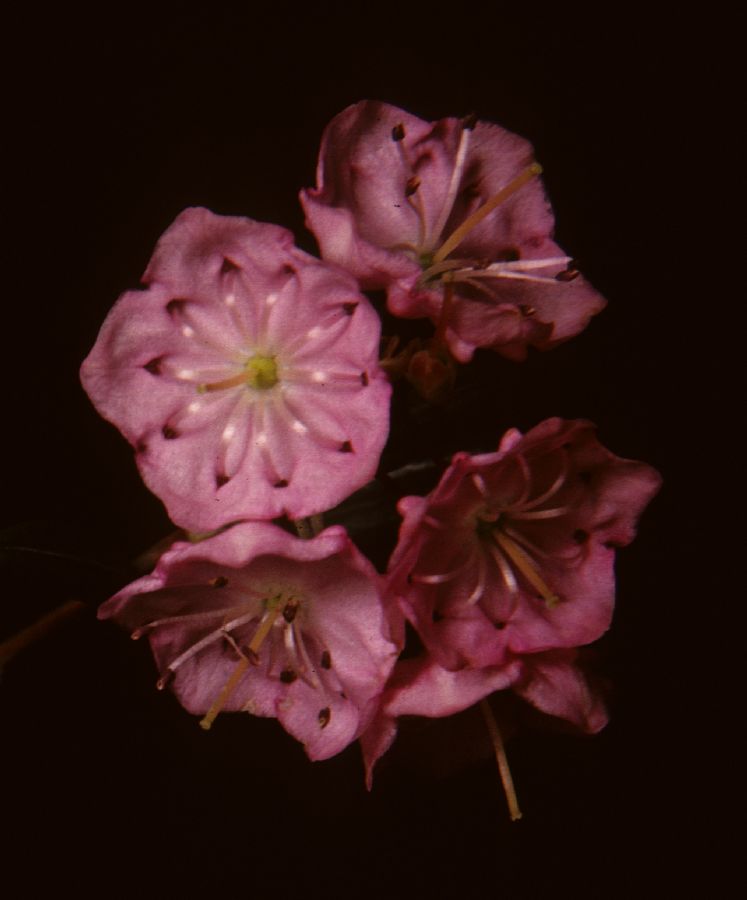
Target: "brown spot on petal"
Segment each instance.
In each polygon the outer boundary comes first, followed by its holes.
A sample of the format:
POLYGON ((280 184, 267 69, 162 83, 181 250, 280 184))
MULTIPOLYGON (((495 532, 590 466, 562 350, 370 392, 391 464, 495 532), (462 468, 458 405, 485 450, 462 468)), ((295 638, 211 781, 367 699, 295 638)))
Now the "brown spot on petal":
POLYGON ((520 260, 520 250, 515 247, 508 247, 498 253, 494 261, 503 262, 514 262, 520 260))
POLYGON ((167 685, 173 676, 174 672, 168 668, 167 671, 160 676, 156 683, 156 687, 159 691, 164 689, 167 685))
POLYGON ((282 273, 288 275, 296 275, 296 269, 291 265, 287 263, 282 266, 282 273))
POLYGON ((348 439, 341 444, 339 448, 339 452, 346 453, 350 453, 354 452, 352 444, 348 439))
POLYGON ((176 298, 169 301, 166 305, 166 310, 169 315, 173 316, 179 314, 183 308, 187 301, 183 299, 176 298))
POLYGON ((284 606, 282 614, 286 622, 291 623, 293 622, 296 616, 298 608, 298 604, 297 601, 290 601, 284 606))
POLYGON ((321 667, 327 670, 331 669, 331 655, 329 650, 324 650, 321 656, 321 667))
POLYGON ((221 474, 217 474, 215 478, 216 488, 220 489, 223 486, 230 481, 229 475, 221 474))
POLYGON ((583 544, 589 540, 589 534, 586 530, 582 529, 576 529, 573 533, 572 537, 575 542, 579 544, 583 544))
POLYGON ((349 316, 352 316, 358 306, 358 302, 347 302, 342 305, 344 313, 349 316))
POLYGON ((162 434, 165 440, 171 440, 175 439, 179 437, 179 432, 175 429, 168 425, 165 425, 162 429, 162 434))
POLYGON ((276 488, 283 488, 288 487, 289 483, 288 480, 284 479, 280 479, 280 480, 274 483, 273 487, 276 488))
POLYGON ((287 684, 291 684, 297 679, 297 675, 295 671, 291 669, 284 669, 280 674, 280 679, 282 683, 287 684))
POLYGON ((143 368, 151 374, 154 375, 161 375, 161 366, 163 357, 156 357, 144 365, 143 368))
POLYGON ((568 282, 574 280, 580 275, 579 271, 574 260, 572 260, 568 265, 566 269, 556 274, 555 279, 561 282, 568 282))
POLYGON ((506 626, 507 623, 502 621, 496 621, 494 624, 494 628, 498 630, 503 630, 506 626))
POLYGON ((419 177, 412 175, 407 181, 405 187, 405 196, 408 197, 412 196, 417 191, 419 187, 421 182, 419 177))
POLYGON ((360 373, 360 379, 362 386, 368 386, 369 384, 369 379, 368 375, 365 371, 360 373))
POLYGON ((220 271, 220 274, 227 274, 231 272, 239 269, 239 266, 227 257, 226 256, 223 260, 220 271))
POLYGON ((320 728, 324 728, 328 725, 331 718, 331 710, 328 706, 319 711, 318 715, 318 719, 320 728))
POLYGON ((229 582, 226 577, 221 575, 211 580, 209 583, 212 587, 218 588, 222 588, 227 586, 229 582))
POLYGON ((398 142, 403 140, 405 136, 405 129, 403 124, 399 123, 392 128, 391 136, 393 141, 398 142))
POLYGON ((144 441, 139 441, 135 447, 135 452, 138 454, 145 454, 148 449, 148 444, 144 441))

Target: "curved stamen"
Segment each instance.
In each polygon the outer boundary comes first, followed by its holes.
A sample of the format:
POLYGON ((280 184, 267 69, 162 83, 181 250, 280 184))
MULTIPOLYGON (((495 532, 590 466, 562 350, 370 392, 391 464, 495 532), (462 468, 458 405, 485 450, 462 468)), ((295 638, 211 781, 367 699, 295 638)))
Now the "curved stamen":
POLYGON ((478 554, 477 559, 477 580, 473 590, 465 601, 467 605, 474 605, 480 600, 484 593, 486 584, 487 572, 487 566, 483 554, 478 554))
POLYGON ((466 269, 454 273, 453 280, 457 283, 467 283, 475 286, 479 286, 479 279, 499 279, 522 280, 537 283, 545 283, 560 284, 554 276, 532 275, 516 271, 492 271, 480 269, 466 269))
POLYGON ((479 473, 473 472, 471 475, 471 479, 475 487, 478 491, 483 497, 487 497, 488 495, 487 487, 483 478, 479 473))
POLYGON ((462 127, 458 148, 448 188, 440 213, 433 230, 432 235, 426 237, 430 240, 439 240, 454 205, 463 174, 464 164, 470 141, 471 129, 462 127))
POLYGON ((228 389, 242 385, 247 383, 248 375, 243 369, 240 373, 220 381, 204 384, 198 384, 196 389, 199 394, 214 392, 228 389))
POLYGON ((491 543, 488 546, 488 551, 498 567, 505 584, 511 594, 515 594, 519 588, 515 577, 505 556, 495 544, 491 543))
POLYGON ((210 612, 204 612, 177 616, 167 617, 150 622, 134 630, 131 634, 132 640, 138 640, 147 632, 163 625, 195 623, 219 618, 244 608, 243 606, 237 606, 226 609, 221 609, 210 612))
POLYGON ((181 654, 174 660, 167 665, 165 675, 159 680, 158 685, 162 688, 169 675, 173 673, 185 662, 201 650, 223 637, 224 633, 242 626, 258 616, 255 610, 239 617, 225 624, 194 644, 181 654))
POLYGON ((238 664, 204 717, 200 721, 200 726, 205 730, 209 730, 218 715, 243 677, 250 664, 250 659, 255 658, 262 644, 269 633, 281 609, 280 603, 276 603, 273 608, 266 610, 254 635, 247 649, 251 655, 250 657, 243 657, 238 664))
POLYGON ((555 518, 562 516, 568 513, 569 507, 565 506, 550 509, 530 511, 525 512, 521 511, 511 513, 511 519, 526 520, 539 520, 555 518))
POLYGON ((436 573, 432 574, 419 575, 414 573, 410 573, 410 579, 415 582, 430 585, 436 585, 446 583, 453 580, 466 571, 471 565, 474 558, 474 548, 469 554, 465 561, 453 569, 441 574, 436 573))
POLYGON ((536 162, 530 165, 511 181, 488 200, 454 230, 450 236, 433 255, 433 262, 438 263, 445 259, 464 239, 471 230, 475 227, 500 204, 506 200, 522 187, 542 172, 542 167, 536 162))
POLYGON ((565 256, 558 257, 549 257, 537 259, 528 259, 510 260, 495 262, 480 268, 476 271, 483 273, 510 271, 517 271, 519 272, 558 266, 566 266, 573 261, 571 257, 565 256))
POLYGON ((545 601, 548 607, 552 609, 560 602, 560 598, 550 589, 535 567, 531 559, 520 546, 500 530, 495 530, 492 535, 499 547, 530 584, 535 588, 545 601))
POLYGON ((566 481, 568 474, 568 456, 567 451, 561 449, 562 460, 561 465, 561 470, 552 485, 543 493, 537 497, 523 504, 521 508, 521 512, 533 509, 545 502, 555 495, 560 489, 566 481))

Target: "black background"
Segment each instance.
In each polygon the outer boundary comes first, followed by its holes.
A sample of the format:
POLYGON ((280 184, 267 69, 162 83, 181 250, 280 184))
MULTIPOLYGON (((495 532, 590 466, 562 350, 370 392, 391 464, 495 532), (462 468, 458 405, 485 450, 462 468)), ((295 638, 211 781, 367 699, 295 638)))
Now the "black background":
MULTIPOLYGON (((97 604, 122 583, 116 569, 170 530, 160 504, 139 482, 130 449, 116 431, 97 417, 78 384, 77 370, 118 293, 136 285, 159 234, 189 204, 284 224, 313 252, 295 196, 313 182, 318 142, 326 121, 353 101, 382 98, 426 119, 476 112, 532 140, 557 217, 557 238, 610 303, 586 332, 562 347, 517 365, 480 353, 475 368, 495 386, 476 401, 468 387, 449 450, 495 440, 510 425, 526 428, 551 415, 593 419, 603 442, 621 456, 647 460, 662 471, 666 485, 644 517, 637 542, 618 556, 619 600, 614 628, 600 644, 597 663, 611 684, 611 725, 594 739, 525 729, 508 746, 525 819, 510 824, 485 735, 469 714, 400 739, 367 795, 356 746, 327 763, 310 764, 275 722, 225 716, 205 735, 169 694, 157 693, 148 649, 86 612, 7 666, 0 689, 4 789, 0 819, 7 828, 5 878, 22 886, 16 897, 69 886, 82 895, 192 896, 222 889, 271 896, 619 897, 693 889, 719 840, 703 835, 703 808, 719 804, 699 748, 713 720, 699 619, 702 508, 690 491, 700 441, 697 415, 715 417, 707 386, 693 375, 692 346, 709 349, 708 322, 687 314, 702 298, 694 276, 707 239, 691 227, 694 162, 707 121, 708 90, 691 74, 702 69, 706 38, 680 21, 653 21, 650 10, 522 12, 510 4, 389 7, 275 3, 262 11, 225 5, 189 14, 177 3, 146 12, 27 14, 8 21, 5 122, 11 159, 6 165, 3 396, 3 543, 69 552, 113 566, 112 575, 68 559, 5 551, 0 638, 70 598, 97 604)), ((414 455, 428 450, 434 424, 412 434, 414 455)))

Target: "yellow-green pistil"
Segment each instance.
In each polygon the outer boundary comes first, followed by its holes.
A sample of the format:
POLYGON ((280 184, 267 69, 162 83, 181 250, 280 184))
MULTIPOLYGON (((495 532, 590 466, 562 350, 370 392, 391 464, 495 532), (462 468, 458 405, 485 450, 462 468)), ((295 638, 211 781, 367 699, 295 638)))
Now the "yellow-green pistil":
POLYGON ((275 386, 278 381, 277 366, 275 357, 258 354, 247 360, 242 371, 231 377, 217 382, 206 384, 201 384, 197 386, 198 393, 204 393, 217 391, 243 385, 256 390, 267 390, 275 386))

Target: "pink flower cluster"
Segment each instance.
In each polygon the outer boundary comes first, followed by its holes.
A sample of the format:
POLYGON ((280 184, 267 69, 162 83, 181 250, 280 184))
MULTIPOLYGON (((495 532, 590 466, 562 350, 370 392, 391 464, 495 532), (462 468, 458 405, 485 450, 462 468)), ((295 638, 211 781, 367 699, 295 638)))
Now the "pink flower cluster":
POLYGON ((510 429, 494 454, 457 454, 430 495, 400 499, 401 530, 386 576, 378 574, 339 524, 320 531, 321 517, 375 477, 389 432, 390 366, 379 361, 380 319, 364 290, 383 289, 394 316, 431 319, 435 327, 431 342, 410 354, 410 382, 434 397, 433 373, 469 361, 478 346, 521 361, 530 346, 545 350, 578 333, 605 304, 552 239, 553 220, 529 143, 495 125, 457 118, 427 123, 387 104, 366 101, 350 107, 331 121, 322 139, 316 188, 300 192, 308 224, 319 243, 322 260, 302 252, 284 228, 193 208, 182 212, 158 242, 139 289, 125 293, 113 307, 80 374, 95 407, 132 443, 142 478, 182 529, 213 534, 172 545, 153 570, 104 603, 99 613, 148 638, 165 686, 208 728, 223 709, 275 717, 314 759, 328 758, 360 738, 368 772, 394 739, 399 715, 448 716, 500 690, 510 690, 541 710, 594 732, 605 724, 604 708, 575 663, 577 648, 595 640, 609 627, 614 603, 614 550, 633 539, 637 518, 658 488, 659 476, 647 465, 620 459, 601 446, 589 422, 548 419, 526 434, 510 429), (425 647, 422 657, 399 661, 407 619, 425 647))

